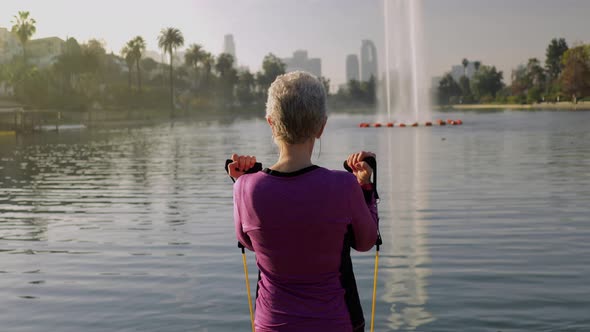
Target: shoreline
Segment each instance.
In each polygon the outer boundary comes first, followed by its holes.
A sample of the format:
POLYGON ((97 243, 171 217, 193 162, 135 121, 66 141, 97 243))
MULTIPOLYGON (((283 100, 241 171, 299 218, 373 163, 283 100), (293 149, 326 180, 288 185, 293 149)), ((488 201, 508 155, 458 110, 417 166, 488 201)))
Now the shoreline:
POLYGON ((579 102, 577 105, 570 102, 560 102, 558 103, 547 103, 525 104, 460 104, 445 106, 440 105, 436 108, 440 110, 476 110, 497 109, 520 110, 590 110, 590 102, 579 102))

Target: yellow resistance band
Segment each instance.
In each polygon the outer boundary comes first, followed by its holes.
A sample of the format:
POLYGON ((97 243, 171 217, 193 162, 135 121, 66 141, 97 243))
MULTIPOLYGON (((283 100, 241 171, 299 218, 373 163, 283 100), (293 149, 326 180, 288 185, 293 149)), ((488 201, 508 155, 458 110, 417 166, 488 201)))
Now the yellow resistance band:
POLYGON ((252 303, 250 287, 248 273, 247 263, 246 259, 246 255, 244 251, 244 249, 242 249, 242 255, 244 268, 245 278, 247 293, 249 308, 252 331, 253 332, 255 332, 255 328, 252 303))
POLYGON ((378 270, 379 250, 377 246, 377 248, 375 257, 374 278, 373 292, 372 303, 372 308, 371 321, 370 332, 374 332, 374 320, 375 316, 376 298, 377 280, 378 274, 378 270))

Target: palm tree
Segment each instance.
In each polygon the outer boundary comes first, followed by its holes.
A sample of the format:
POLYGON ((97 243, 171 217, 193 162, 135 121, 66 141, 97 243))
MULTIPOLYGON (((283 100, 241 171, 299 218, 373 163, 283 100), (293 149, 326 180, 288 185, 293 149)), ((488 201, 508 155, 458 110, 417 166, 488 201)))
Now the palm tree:
POLYGON ((234 59, 232 55, 227 53, 222 53, 217 57, 217 61, 215 64, 215 68, 219 76, 219 85, 220 91, 223 97, 225 102, 231 104, 233 101, 233 94, 234 88, 237 82, 237 71, 233 67, 234 59))
POLYGON ((185 63, 189 66, 193 68, 196 76, 196 80, 200 79, 199 78, 198 72, 199 70, 199 64, 201 63, 205 53, 201 45, 197 44, 191 44, 185 55, 185 63))
POLYGON ((132 52, 132 48, 131 41, 129 41, 126 45, 121 51, 121 54, 124 58, 126 62, 128 69, 128 85, 130 92, 132 88, 132 69, 133 65, 135 62, 134 53, 132 52))
POLYGON ((194 68, 197 68, 199 64, 200 63, 204 53, 204 51, 201 45, 197 44, 191 44, 185 54, 185 63, 190 66, 194 68))
POLYGON ((131 50, 133 52, 133 56, 135 59, 135 68, 137 68, 137 88, 140 93, 141 91, 141 70, 139 66, 139 61, 141 61, 141 57, 142 57, 145 50, 146 45, 145 42, 141 36, 137 36, 131 40, 133 47, 131 50))
POLYGON ((476 72, 478 72, 479 69, 481 65, 481 62, 479 61, 474 61, 474 67, 476 72))
POLYGON ((209 83, 209 80, 212 69, 215 63, 215 59, 213 55, 212 54, 208 52, 204 52, 202 59, 202 62, 205 75, 205 83, 206 87, 209 83))
POLYGON ((467 76, 467 67, 469 64, 469 63, 468 59, 464 58, 462 61, 462 64, 464 68, 464 76, 467 76))
POLYGON ((158 37, 158 46, 163 49, 164 53, 168 53, 170 57, 170 96, 171 116, 174 117, 174 91, 173 68, 173 54, 176 49, 177 48, 184 45, 184 38, 180 30, 176 28, 169 27, 161 30, 160 34, 158 37))
POLYGON ((135 61, 137 72, 138 91, 141 92, 141 76, 140 61, 144 52, 146 48, 146 43, 142 37, 140 36, 136 36, 135 38, 130 41, 132 46, 131 51, 133 53, 133 57, 135 61))
POLYGON ((146 49, 146 45, 145 41, 141 36, 137 36, 126 43, 125 47, 122 49, 121 53, 124 57, 127 63, 129 70, 129 86, 131 90, 131 78, 132 66, 135 65, 137 72, 137 79, 138 91, 141 92, 141 72, 140 63, 143 53, 146 49))
POLYGON ((33 18, 29 17, 29 11, 19 11, 17 15, 14 16, 14 20, 12 21, 13 25, 11 31, 11 32, 16 34, 21 44, 23 51, 23 58, 26 65, 26 51, 25 46, 29 39, 35 34, 36 30, 35 26, 36 22, 33 18))

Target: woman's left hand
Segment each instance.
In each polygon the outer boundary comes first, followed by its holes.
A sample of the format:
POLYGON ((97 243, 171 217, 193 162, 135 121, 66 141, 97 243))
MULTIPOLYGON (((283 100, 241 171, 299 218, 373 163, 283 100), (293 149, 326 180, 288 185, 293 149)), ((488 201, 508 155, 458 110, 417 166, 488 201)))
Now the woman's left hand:
POLYGON ((352 169, 352 173, 357 177, 357 180, 361 185, 366 184, 370 184, 371 175, 373 174, 373 170, 367 162, 363 161, 366 157, 371 157, 375 158, 376 156, 373 152, 361 151, 362 152, 355 153, 348 156, 347 161, 348 166, 352 169))

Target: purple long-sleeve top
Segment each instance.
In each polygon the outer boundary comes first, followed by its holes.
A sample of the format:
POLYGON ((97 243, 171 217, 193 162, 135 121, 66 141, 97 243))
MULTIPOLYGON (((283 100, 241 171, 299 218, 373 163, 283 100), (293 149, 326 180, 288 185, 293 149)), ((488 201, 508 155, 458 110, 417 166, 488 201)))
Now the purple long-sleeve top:
POLYGON ((344 237, 352 235, 354 239, 353 248, 359 251, 367 251, 375 245, 377 234, 377 209, 374 197, 366 201, 362 191, 354 175, 343 171, 332 171, 315 165, 293 173, 282 173, 266 169, 260 172, 241 176, 236 182, 234 188, 234 215, 237 238, 247 248, 256 252, 256 260, 260 273, 256 303, 255 323, 257 332, 276 331, 284 332, 289 331, 352 331, 351 317, 344 296, 344 290, 341 278, 342 253, 349 249, 344 237))

